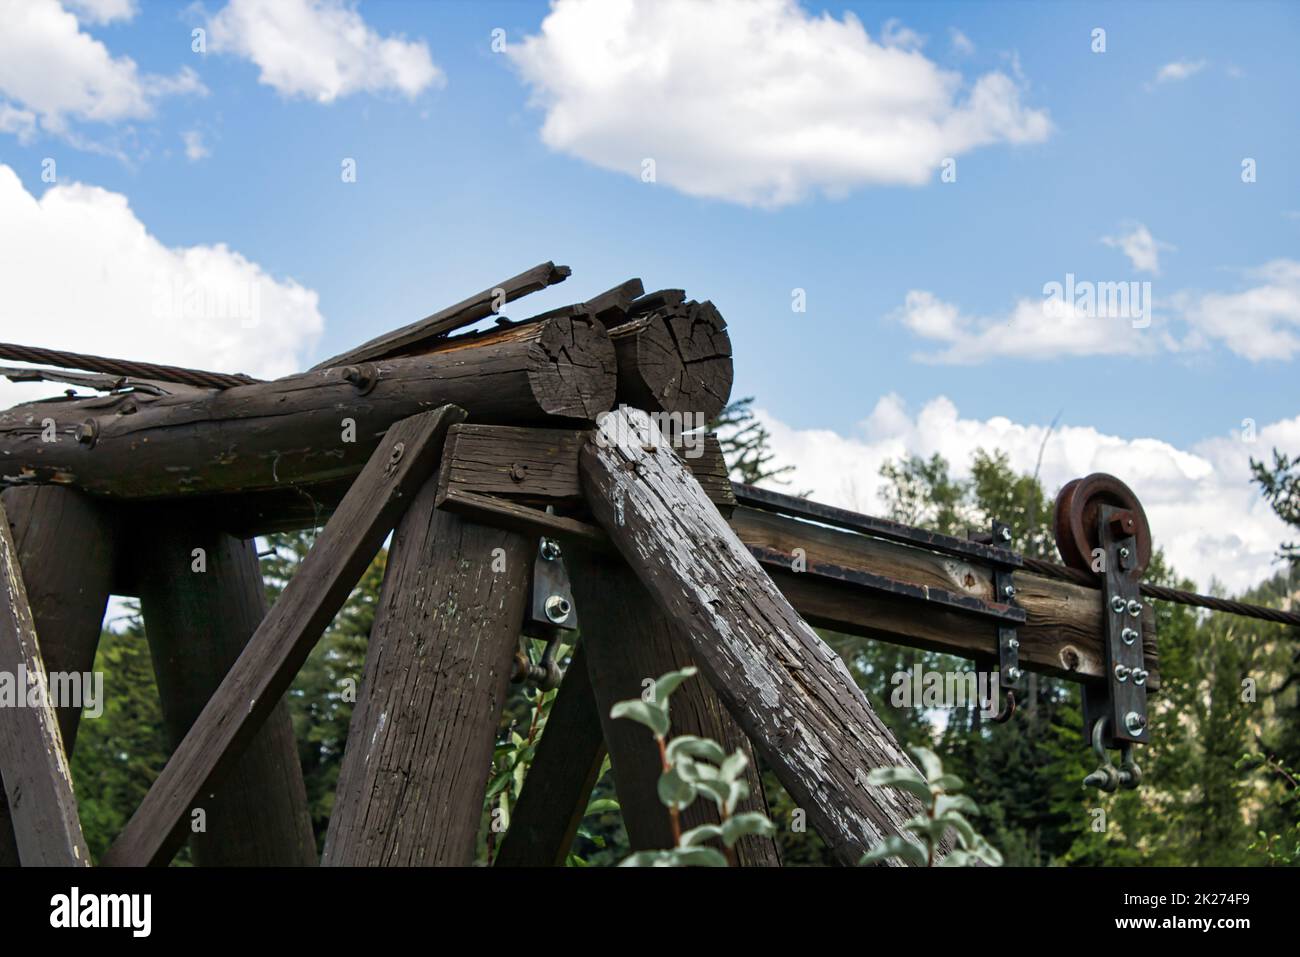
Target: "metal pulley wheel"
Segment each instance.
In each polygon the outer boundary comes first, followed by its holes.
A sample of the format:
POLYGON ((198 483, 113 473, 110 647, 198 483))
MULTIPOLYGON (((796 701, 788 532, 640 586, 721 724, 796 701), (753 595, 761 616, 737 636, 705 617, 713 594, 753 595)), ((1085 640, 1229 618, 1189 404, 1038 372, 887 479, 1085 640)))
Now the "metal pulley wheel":
POLYGON ((1126 510, 1132 514, 1123 530, 1124 534, 1134 536, 1136 551, 1134 571, 1139 574, 1147 567, 1151 556, 1151 538, 1149 525, 1141 504, 1129 487, 1117 478, 1105 473, 1094 473, 1083 478, 1071 480, 1061 490, 1055 503, 1054 532, 1057 548, 1066 566, 1092 572, 1094 550, 1100 548, 1098 537, 1099 510, 1103 504, 1126 510))

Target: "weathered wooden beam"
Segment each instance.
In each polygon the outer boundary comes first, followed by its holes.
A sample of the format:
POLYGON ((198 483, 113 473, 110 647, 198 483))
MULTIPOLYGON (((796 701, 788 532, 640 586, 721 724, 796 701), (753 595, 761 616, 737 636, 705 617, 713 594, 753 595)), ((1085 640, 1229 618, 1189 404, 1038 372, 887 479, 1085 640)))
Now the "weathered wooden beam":
MULTIPOLYGON (((145 625, 167 733, 173 748, 178 747, 267 614, 266 596, 254 545, 209 528, 204 517, 185 509, 163 506, 132 530, 131 544, 145 625)), ((202 817, 187 829, 195 863, 201 866, 313 866, 318 859, 292 720, 285 700, 278 700, 227 775, 197 802, 202 817)))
MULTIPOLYGON (((64 681, 80 680, 83 690, 91 676, 114 572, 112 523, 103 509, 76 490, 47 486, 5 489, 0 494, 16 549, 45 667, 64 681)), ((16 866, 19 861, 6 797, 0 787, 0 866, 16 866)), ((55 708, 67 755, 72 754, 82 709, 69 703, 55 708)))
POLYGON ((602 725, 590 680, 585 647, 581 642, 573 655, 549 713, 520 794, 493 863, 498 867, 535 867, 564 865, 584 815, 606 754, 602 725))
POLYGON ((466 414, 459 408, 445 407, 401 421, 391 428, 283 592, 165 766, 138 809, 101 862, 107 865, 166 864, 184 835, 179 826, 204 791, 214 786, 270 713, 415 493, 435 472, 448 427, 466 414))
POLYGON ((0 480, 15 484, 44 483, 77 486, 93 494, 125 499, 144 499, 286 490, 301 485, 307 498, 312 485, 355 477, 393 422, 443 404, 459 404, 479 421, 591 420, 614 403, 615 357, 607 332, 592 319, 565 318, 448 340, 427 355, 379 360, 372 364, 311 372, 263 383, 206 392, 201 397, 124 394, 28 403, 0 413, 0 480))
POLYGON ((352 716, 322 860, 325 866, 467 866, 472 863, 496 735, 508 690, 513 657, 522 627, 535 542, 511 532, 476 524, 436 508, 436 479, 430 479, 412 502, 394 536, 367 651, 363 684, 352 716))
POLYGON ((686 640, 704 675, 838 859, 850 864, 887 835, 903 832, 903 824, 920 808, 915 799, 892 788, 867 788, 864 775, 875 767, 913 764, 880 720, 842 662, 802 620, 722 518, 643 412, 624 408, 605 417, 581 455, 581 473, 593 514, 631 567, 686 640))
POLYGON ((632 278, 584 302, 571 304, 531 317, 527 321, 535 321, 556 316, 591 316, 609 327, 625 320, 628 311, 636 300, 644 294, 644 287, 640 278, 632 278))
MULTIPOLYGON (((640 697, 647 685, 665 673, 694 665, 691 651, 637 577, 622 563, 569 554, 567 561, 580 618, 591 680, 609 752, 622 815, 633 850, 663 849, 674 845, 668 812, 657 796, 657 784, 662 772, 660 756, 649 730, 633 721, 610 718, 610 710, 616 701, 640 697)), ((706 679, 701 675, 681 685, 671 698, 671 736, 689 734, 716 740, 728 754, 740 749, 750 756, 746 776, 751 792, 738 809, 766 813, 768 809, 760 775, 749 741, 706 679)), ((737 863, 743 866, 780 866, 780 856, 773 837, 749 836, 735 846, 737 863)), ((682 812, 681 829, 720 822, 714 802, 702 797, 682 812)))
MULTIPOLYGON (((740 506, 730 516, 730 525, 747 547, 762 554, 764 567, 804 619, 819 627, 969 657, 995 657, 997 632, 989 620, 862 588, 818 572, 824 566, 864 570, 903 582, 988 601, 995 601, 990 566, 977 562, 740 506)), ((1014 575, 1016 602, 1026 612, 1026 621, 1017 627, 1021 668, 1075 680, 1100 680, 1103 676, 1102 592, 1019 569, 1014 575)), ((1150 688, 1159 687, 1157 647, 1153 611, 1147 606, 1142 626, 1150 688)))
POLYGON ((91 860, 81 829, 67 757, 52 702, 17 552, 4 508, 0 504, 0 670, 13 678, 15 700, 0 704, 0 766, 19 860, 23 865, 88 866, 91 860))
POLYGON ((471 324, 492 315, 504 304, 567 279, 572 271, 566 266, 557 266, 548 261, 416 322, 378 337, 314 366, 313 371, 369 361, 409 353, 454 330, 471 324))
POLYGON ((685 428, 697 428, 714 419, 727 403, 734 379, 732 349, 725 322, 712 302, 689 302, 656 310, 613 327, 610 332, 618 359, 618 402, 638 408, 690 418, 685 428))

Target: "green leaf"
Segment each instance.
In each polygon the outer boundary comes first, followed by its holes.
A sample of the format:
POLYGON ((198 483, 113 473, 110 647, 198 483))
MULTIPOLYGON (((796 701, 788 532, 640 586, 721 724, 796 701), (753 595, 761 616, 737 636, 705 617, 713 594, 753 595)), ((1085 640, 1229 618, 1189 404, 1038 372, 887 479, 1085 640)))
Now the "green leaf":
POLYGON ((742 750, 737 749, 734 753, 726 758, 721 764, 719 769, 721 777, 725 780, 730 782, 738 779, 743 773, 748 764, 748 758, 742 750))
POLYGON ((975 802, 969 797, 964 795, 941 794, 936 797, 934 808, 935 816, 942 816, 950 811, 954 811, 979 815, 979 809, 975 802))
POLYGON ((690 847, 688 848, 677 848, 672 853, 675 858, 675 866, 702 867, 727 867, 727 861, 724 855, 716 849, 711 847, 690 847))
POLYGON ((775 825, 763 814, 759 812, 745 812, 731 817, 721 826, 721 833, 724 843, 728 847, 732 847, 743 837, 749 835, 769 836, 775 833, 775 825))
POLYGON ((684 780, 678 772, 678 768, 674 766, 661 774, 658 781, 657 790, 660 801, 666 806, 681 809, 690 805, 697 795, 697 786, 689 781, 684 780))
POLYGON ((654 850, 637 852, 620 862, 619 867, 670 867, 676 865, 673 852, 665 850, 654 850))
POLYGON ((942 762, 934 752, 924 747, 916 746, 909 749, 918 762, 927 781, 933 781, 944 774, 942 762))
POLYGON ((648 727, 657 737, 663 737, 668 733, 670 725, 666 710, 660 704, 651 704, 638 699, 631 699, 615 703, 611 709, 610 716, 615 719, 627 718, 648 727))
POLYGON ((964 787, 964 783, 961 778, 954 774, 950 773, 945 773, 930 781, 931 787, 936 788, 948 793, 959 791, 964 787))
POLYGON ((583 815, 586 816, 620 810, 620 805, 616 799, 602 798, 593 800, 589 803, 583 815))
POLYGON ((724 828, 717 825, 705 824, 691 829, 682 834, 681 846, 694 846, 701 845, 712 839, 724 837, 724 828))
POLYGON ((727 757, 722 747, 712 740, 692 735, 681 735, 672 739, 667 746, 667 756, 669 763, 676 763, 679 755, 684 754, 718 764, 722 763, 727 757))
POLYGON ((866 777, 867 784, 879 787, 887 786, 900 788, 916 795, 927 808, 933 804, 934 796, 929 785, 915 769, 904 767, 874 768, 866 777))
POLYGON ((900 857, 904 862, 919 866, 925 866, 927 862, 927 857, 924 851, 918 846, 908 841, 899 835, 889 835, 867 852, 859 861, 860 865, 874 864, 892 857, 900 857))
POLYGON ((698 673, 698 669, 693 666, 665 674, 655 682, 655 702, 667 709, 668 698, 684 681, 698 673))
POLYGON ((743 801, 750 793, 748 782, 744 780, 736 780, 729 783, 728 788, 728 793, 725 800, 725 809, 728 814, 733 813, 741 801, 743 801))
POLYGON ((974 859, 972 855, 966 851, 959 849, 953 849, 936 864, 937 867, 960 867, 973 866, 974 859))

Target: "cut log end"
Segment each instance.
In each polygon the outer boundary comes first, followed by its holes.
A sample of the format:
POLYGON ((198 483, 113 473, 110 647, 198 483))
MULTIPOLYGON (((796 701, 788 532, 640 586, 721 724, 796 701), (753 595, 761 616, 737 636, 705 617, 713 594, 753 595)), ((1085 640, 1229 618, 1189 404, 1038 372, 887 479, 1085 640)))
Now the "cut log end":
POLYGON ((689 302, 676 307, 660 310, 616 328, 611 332, 618 358, 619 378, 619 401, 651 412, 694 413, 709 422, 719 414, 729 398, 733 381, 732 348, 725 321, 711 302, 689 302))
POLYGON ((613 407, 616 391, 617 361, 613 344, 603 326, 590 317, 575 316, 549 320, 534 342, 531 356, 533 367, 530 373, 530 381, 537 404, 547 415, 590 421, 613 407))

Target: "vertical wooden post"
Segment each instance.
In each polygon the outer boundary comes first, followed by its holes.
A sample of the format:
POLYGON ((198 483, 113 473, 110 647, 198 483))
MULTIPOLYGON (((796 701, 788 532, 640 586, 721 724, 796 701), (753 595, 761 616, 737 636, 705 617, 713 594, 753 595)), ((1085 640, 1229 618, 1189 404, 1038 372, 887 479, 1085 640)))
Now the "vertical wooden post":
POLYGON ((464 865, 472 862, 496 733, 507 694, 512 660, 522 626, 531 566, 532 540, 511 532, 476 524, 436 508, 437 479, 428 481, 411 503, 394 536, 367 654, 364 679, 352 717, 322 861, 324 865, 357 866, 464 865))
MULTIPOLYGON (((9 487, 0 494, 15 547, 45 666, 53 672, 89 674, 92 670, 114 573, 111 524, 103 508, 73 489, 56 486, 9 487)), ((0 788, 0 866, 17 865, 18 857, 7 802, 0 788)), ((81 714, 80 707, 58 707, 56 713, 67 756, 71 757, 81 714)))
POLYGON ((0 708, 0 761, 18 856, 22 865, 88 866, 90 862, 77 811, 70 772, 59 726, 49 695, 49 688, 14 543, 4 509, 0 504, 0 668, 14 675, 16 699, 0 708))
MULTIPOLYGON (((173 747, 178 746, 267 613, 267 603, 253 543, 208 528, 183 512, 162 509, 152 516, 138 553, 137 583, 165 721, 173 747)), ((186 824, 196 863, 203 866, 265 865, 310 867, 317 859, 302 772, 287 704, 281 699, 234 766, 230 775, 196 803, 203 818, 192 817, 186 824), (194 829, 200 819, 206 830, 194 829)))
MULTIPOLYGON (((668 848, 673 844, 668 814, 656 793, 661 770, 660 758, 649 730, 634 722, 609 718, 613 702, 641 696, 646 681, 694 664, 689 649, 673 629, 667 616, 625 564, 603 557, 567 556, 598 711, 611 757, 611 766, 630 843, 635 850, 668 848)), ((750 758, 746 774, 751 793, 738 809, 767 813, 767 804, 751 744, 702 674, 680 686, 671 699, 672 735, 689 734, 714 739, 729 753, 742 748, 750 758)), ((742 866, 779 866, 780 858, 774 838, 749 836, 737 845, 737 859, 742 866)), ((715 805, 702 797, 682 813, 682 829, 719 821, 715 805)))
POLYGON ((588 803, 606 753, 601 720, 591 685, 585 645, 577 646, 549 714, 506 833, 496 854, 495 867, 563 866, 588 803))

